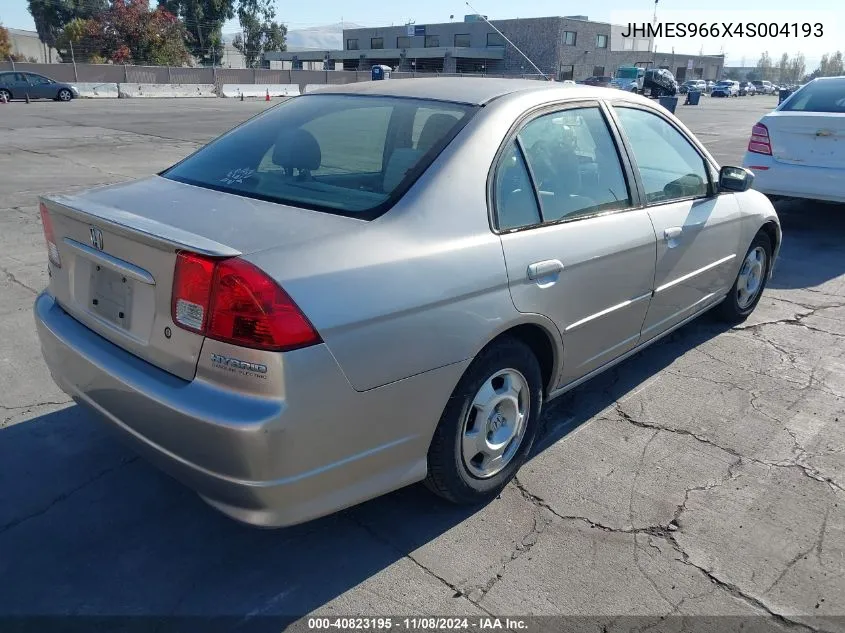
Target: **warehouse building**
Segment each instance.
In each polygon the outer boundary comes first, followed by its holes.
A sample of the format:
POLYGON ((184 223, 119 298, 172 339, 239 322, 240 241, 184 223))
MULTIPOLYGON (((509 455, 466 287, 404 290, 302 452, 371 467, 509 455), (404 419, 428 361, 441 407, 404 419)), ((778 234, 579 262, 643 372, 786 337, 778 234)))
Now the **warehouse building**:
POLYGON ((416 24, 386 27, 343 29, 343 50, 272 53, 264 54, 265 65, 274 68, 324 70, 367 70, 373 65, 385 65, 402 72, 491 74, 498 75, 538 75, 537 71, 497 30, 526 54, 542 73, 558 80, 581 80, 591 76, 611 75, 621 66, 654 66, 668 69, 680 80, 695 78, 718 79, 724 62, 723 56, 677 54, 672 51, 654 51, 654 41, 649 38, 622 38, 623 27, 589 20, 587 16, 547 17, 490 21, 494 28, 480 15, 467 15, 463 21, 424 25, 416 24))

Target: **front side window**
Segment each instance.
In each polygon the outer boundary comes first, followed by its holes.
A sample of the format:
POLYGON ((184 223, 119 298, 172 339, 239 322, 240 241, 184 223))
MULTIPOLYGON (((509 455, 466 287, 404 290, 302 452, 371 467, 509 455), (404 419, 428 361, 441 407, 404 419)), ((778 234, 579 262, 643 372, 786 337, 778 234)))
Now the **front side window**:
POLYGON ((42 76, 34 74, 26 74, 26 78, 31 85, 43 85, 51 83, 50 80, 42 76))
POLYGON ((400 98, 313 94, 293 99, 269 110, 209 144, 162 174, 166 178, 202 187, 270 201, 365 219, 377 218, 416 180, 475 111, 471 106, 400 98))
POLYGON ((544 222, 554 222, 627 208, 632 204, 624 174, 613 139, 599 107, 569 109, 541 116, 526 124, 517 136, 539 193, 541 211, 544 222))
POLYGON ((617 107, 616 111, 625 134, 632 148, 642 182, 645 190, 646 200, 649 204, 688 198, 705 197, 709 191, 708 171, 703 157, 678 130, 658 115, 643 110, 626 107, 617 107))

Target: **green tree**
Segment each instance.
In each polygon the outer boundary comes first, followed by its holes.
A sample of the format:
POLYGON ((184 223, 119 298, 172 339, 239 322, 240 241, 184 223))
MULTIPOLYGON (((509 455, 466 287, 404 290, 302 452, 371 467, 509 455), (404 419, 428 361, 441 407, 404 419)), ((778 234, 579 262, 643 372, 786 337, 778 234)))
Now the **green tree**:
POLYGON ((757 72, 759 75, 758 79, 765 80, 771 80, 773 75, 773 65, 768 52, 766 50, 757 62, 757 72))
POLYGON ((65 26, 75 18, 86 20, 98 15, 109 8, 109 0, 28 0, 28 9, 33 18, 40 39, 51 47, 56 47, 58 39, 61 35, 65 26))
POLYGON ((845 74, 845 69, 843 69, 843 57, 842 52, 838 51, 831 55, 824 54, 821 59, 819 67, 814 73, 814 75, 823 77, 840 76, 845 74))
POLYGON ((0 24, 0 60, 5 60, 11 57, 12 53, 11 48, 11 44, 9 34, 7 29, 0 24))
POLYGON ((799 52, 795 57, 791 59, 788 65, 788 79, 793 83, 798 83, 804 76, 806 71, 805 58, 803 54, 799 52))
POLYGON ((159 0, 159 6, 178 17, 182 22, 188 35, 186 42, 190 52, 200 63, 218 63, 223 54, 222 27, 226 20, 231 19, 235 16, 234 8, 235 0, 159 0))
POLYGON ((275 9, 271 0, 239 0, 238 15, 242 33, 237 35, 232 44, 244 55, 247 66, 253 67, 260 58, 263 52, 272 51, 286 51, 286 39, 287 29, 285 25, 275 22, 275 9))
POLYGON ((111 8, 94 19, 87 21, 83 37, 89 44, 86 51, 89 58, 110 60, 115 63, 129 63, 159 65, 182 65, 188 61, 189 54, 185 44, 185 30, 178 18, 161 7, 151 11, 147 0, 114 0, 111 8))
POLYGON ((780 60, 776 66, 777 71, 778 83, 786 83, 788 80, 789 65, 790 65, 789 57, 787 53, 783 53, 780 60))

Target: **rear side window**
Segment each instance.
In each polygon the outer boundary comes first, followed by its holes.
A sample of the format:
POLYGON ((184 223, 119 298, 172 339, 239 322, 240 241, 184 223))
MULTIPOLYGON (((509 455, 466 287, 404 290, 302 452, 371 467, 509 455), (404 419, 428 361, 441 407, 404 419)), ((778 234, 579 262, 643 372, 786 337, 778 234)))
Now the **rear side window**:
POLYGON ((805 86, 784 104, 780 111, 809 112, 832 113, 845 113, 845 80, 838 79, 814 82, 805 86))
POLYGON ((528 123, 518 135, 540 195, 540 203, 544 222, 552 222, 626 208, 631 202, 625 178, 613 140, 600 110, 596 107, 570 109, 541 116, 528 123))
POLYGON ((476 108, 460 104, 414 99, 366 96, 314 94, 297 97, 269 110, 209 144, 180 163, 162 173, 164 177, 189 184, 255 198, 371 220, 387 210, 423 172, 472 116, 476 108))

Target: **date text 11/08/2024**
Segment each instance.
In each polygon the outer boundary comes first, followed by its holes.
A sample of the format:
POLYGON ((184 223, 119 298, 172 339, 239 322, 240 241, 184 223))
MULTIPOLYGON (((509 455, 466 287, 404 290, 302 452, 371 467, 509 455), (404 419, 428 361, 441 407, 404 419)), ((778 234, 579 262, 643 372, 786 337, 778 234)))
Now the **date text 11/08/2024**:
POLYGON ((387 631, 391 630, 412 631, 484 631, 507 630, 511 631, 528 629, 528 625, 525 619, 515 618, 481 617, 347 617, 326 618, 317 617, 307 619, 308 631, 387 631))

